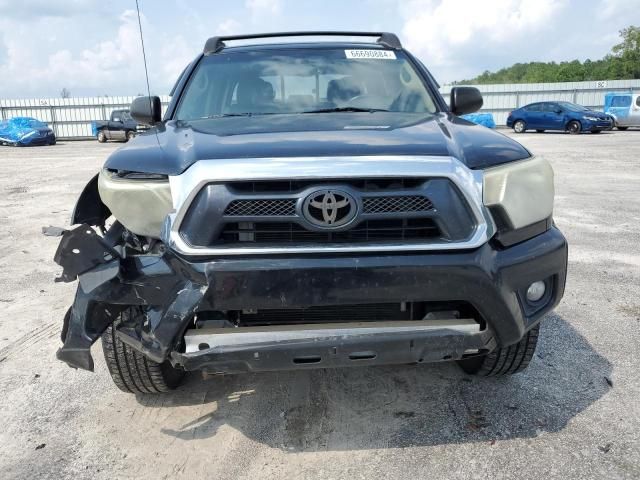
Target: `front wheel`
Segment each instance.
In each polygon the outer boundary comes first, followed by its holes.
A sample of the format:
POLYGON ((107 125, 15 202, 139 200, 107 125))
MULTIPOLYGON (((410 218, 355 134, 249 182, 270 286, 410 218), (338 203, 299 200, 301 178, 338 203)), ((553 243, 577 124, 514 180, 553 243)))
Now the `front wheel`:
POLYGON ((577 134, 581 132, 581 124, 577 121, 574 120, 569 122, 566 127, 567 132, 571 134, 577 134))
POLYGON ((126 136, 126 140, 127 142, 131 140, 135 137, 135 132, 131 131, 127 131, 126 136))
POLYGON ((119 314, 115 322, 106 329, 101 338, 105 360, 113 381, 122 391, 130 393, 143 393, 152 394, 166 392, 174 389, 179 385, 185 374, 183 370, 176 369, 167 361, 160 363, 155 362, 147 358, 123 342, 116 334, 116 326, 123 321, 129 321, 132 317, 145 315, 140 307, 129 307, 119 314))
POLYGON ((517 120, 514 124, 513 128, 515 133, 524 133, 526 130, 526 126, 525 122, 521 120, 517 120))
POLYGON ((460 360, 457 362, 466 373, 481 376, 500 376, 514 374, 522 371, 527 368, 534 356, 539 334, 540 323, 526 333, 524 337, 517 343, 503 348, 499 348, 487 354, 460 360))
POLYGON ((99 143, 105 143, 107 140, 106 134, 102 131, 100 131, 97 136, 97 139, 99 143))

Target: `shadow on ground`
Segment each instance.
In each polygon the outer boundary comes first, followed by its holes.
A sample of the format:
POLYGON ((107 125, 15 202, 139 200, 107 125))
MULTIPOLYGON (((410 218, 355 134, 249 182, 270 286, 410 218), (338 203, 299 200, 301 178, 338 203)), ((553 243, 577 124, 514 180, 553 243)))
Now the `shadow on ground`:
POLYGON ((550 315, 545 319, 536 357, 525 373, 506 378, 486 379, 467 376, 453 364, 333 369, 202 378, 194 374, 181 389, 162 400, 141 396, 138 401, 149 409, 202 404, 198 416, 176 429, 163 428, 162 433, 184 440, 214 437, 221 425, 229 425, 250 438, 276 448, 292 451, 345 450, 418 446, 534 437, 544 432, 556 432, 563 429, 571 419, 607 393, 612 371, 609 361, 597 353, 581 335, 560 316, 550 315))

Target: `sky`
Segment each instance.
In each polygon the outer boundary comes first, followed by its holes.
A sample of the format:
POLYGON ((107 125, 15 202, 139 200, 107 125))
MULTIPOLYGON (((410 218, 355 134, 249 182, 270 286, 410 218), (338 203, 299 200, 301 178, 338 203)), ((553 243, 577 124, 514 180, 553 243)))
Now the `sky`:
MULTIPOLYGON (((167 94, 180 72, 202 49, 207 38, 216 35, 295 30, 351 30, 390 31, 398 34, 404 46, 422 60, 441 83, 471 78, 487 70, 493 71, 517 62, 601 59, 619 40, 619 30, 632 24, 640 25, 640 0, 281 0, 139 0, 152 94, 167 94)), ((37 98, 58 97, 64 87, 73 96, 134 95, 147 91, 134 0, 0 0, 0 98, 37 98)))

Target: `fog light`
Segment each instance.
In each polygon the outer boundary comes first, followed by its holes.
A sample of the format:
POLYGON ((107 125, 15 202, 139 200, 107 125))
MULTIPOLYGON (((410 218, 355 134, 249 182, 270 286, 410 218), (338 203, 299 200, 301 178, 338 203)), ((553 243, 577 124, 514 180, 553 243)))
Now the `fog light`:
POLYGON ((540 300, 544 296, 546 289, 545 283, 542 281, 536 281, 529 286, 526 293, 526 297, 529 302, 536 302, 540 300))

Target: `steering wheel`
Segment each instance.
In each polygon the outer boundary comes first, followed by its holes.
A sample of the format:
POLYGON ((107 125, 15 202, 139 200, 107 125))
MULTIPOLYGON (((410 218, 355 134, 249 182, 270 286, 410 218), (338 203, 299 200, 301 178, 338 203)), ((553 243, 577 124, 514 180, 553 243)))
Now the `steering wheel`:
POLYGON ((357 95, 345 102, 345 106, 360 108, 383 108, 376 104, 380 102, 380 97, 372 94, 360 94, 362 95, 357 95))

